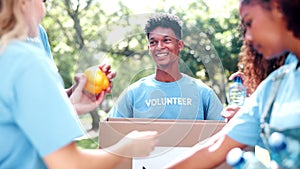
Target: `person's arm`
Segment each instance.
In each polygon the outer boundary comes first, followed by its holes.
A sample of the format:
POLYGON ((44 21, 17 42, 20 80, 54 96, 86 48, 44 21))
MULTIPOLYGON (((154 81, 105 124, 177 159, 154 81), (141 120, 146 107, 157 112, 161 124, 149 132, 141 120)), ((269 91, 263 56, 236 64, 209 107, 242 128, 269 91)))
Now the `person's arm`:
POLYGON ((143 157, 148 156, 153 149, 157 142, 156 137, 158 132, 154 131, 146 131, 142 132, 134 131, 125 136, 125 137, 116 144, 106 149, 83 150, 77 148, 76 143, 73 142, 48 155, 44 156, 44 161, 49 169, 55 168, 56 169, 66 169, 64 168, 81 169, 83 168, 88 169, 109 168, 113 168, 120 164, 124 160, 128 158, 137 157, 143 157))
POLYGON ((44 158, 46 164, 49 169, 63 169, 68 168, 77 169, 83 168, 87 169, 94 168, 100 168, 100 166, 103 168, 112 168, 122 161, 122 158, 113 154, 106 152, 102 150, 96 151, 90 151, 90 152, 83 150, 81 150, 76 147, 76 143, 71 143, 60 149, 48 155, 44 158))
POLYGON ((189 150, 182 156, 181 156, 176 160, 164 167, 164 168, 173 169, 180 169, 187 168, 189 169, 214 168, 221 164, 225 161, 227 153, 233 148, 236 147, 244 148, 246 146, 242 144, 219 132, 219 133, 215 135, 208 139, 206 143, 196 145, 189 150))

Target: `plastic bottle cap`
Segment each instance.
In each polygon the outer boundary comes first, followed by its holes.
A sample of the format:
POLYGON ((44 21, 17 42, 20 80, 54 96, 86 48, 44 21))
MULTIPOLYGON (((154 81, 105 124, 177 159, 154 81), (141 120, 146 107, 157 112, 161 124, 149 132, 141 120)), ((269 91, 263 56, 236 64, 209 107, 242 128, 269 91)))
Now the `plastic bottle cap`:
POLYGON ((238 164, 243 161, 243 151, 239 148, 232 148, 234 149, 230 150, 226 157, 226 161, 230 166, 234 166, 238 164))
POLYGON ((235 76, 237 77, 234 77, 233 81, 239 83, 243 84, 242 83, 242 78, 239 76, 235 76))
POLYGON ((285 136, 282 134, 277 132, 273 132, 275 133, 272 133, 268 141, 269 144, 271 148, 275 151, 279 151, 285 148, 286 148, 285 136))

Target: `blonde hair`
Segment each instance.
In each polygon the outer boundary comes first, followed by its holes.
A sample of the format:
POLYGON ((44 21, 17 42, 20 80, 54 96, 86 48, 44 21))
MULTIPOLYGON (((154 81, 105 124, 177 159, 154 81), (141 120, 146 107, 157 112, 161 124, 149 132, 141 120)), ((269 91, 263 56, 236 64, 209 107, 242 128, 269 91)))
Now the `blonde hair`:
POLYGON ((28 27, 25 22, 22 14, 21 9, 22 0, 0 0, 0 43, 2 47, 4 46, 10 41, 14 39, 25 39, 28 33, 28 27))

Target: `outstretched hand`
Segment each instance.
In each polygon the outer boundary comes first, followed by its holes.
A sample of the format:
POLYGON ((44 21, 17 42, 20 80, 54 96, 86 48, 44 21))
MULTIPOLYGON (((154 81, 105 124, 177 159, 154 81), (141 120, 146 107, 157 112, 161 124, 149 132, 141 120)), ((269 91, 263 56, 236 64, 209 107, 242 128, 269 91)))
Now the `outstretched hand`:
POLYGON ((158 133, 157 131, 140 131, 134 130, 125 136, 116 144, 108 149, 108 151, 117 155, 120 156, 128 158, 139 157, 145 157, 149 155, 154 149, 158 142, 158 141, 157 137, 158 133))

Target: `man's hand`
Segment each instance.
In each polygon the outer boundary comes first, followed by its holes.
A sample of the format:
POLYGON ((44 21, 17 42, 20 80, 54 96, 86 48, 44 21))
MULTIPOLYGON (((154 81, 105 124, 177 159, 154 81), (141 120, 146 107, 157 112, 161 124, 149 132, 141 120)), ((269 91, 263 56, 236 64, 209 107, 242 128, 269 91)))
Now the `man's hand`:
POLYGON ((240 109, 240 107, 236 105, 228 105, 226 108, 225 107, 221 113, 222 117, 226 118, 225 119, 225 122, 228 122, 240 109))

